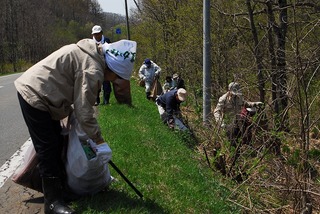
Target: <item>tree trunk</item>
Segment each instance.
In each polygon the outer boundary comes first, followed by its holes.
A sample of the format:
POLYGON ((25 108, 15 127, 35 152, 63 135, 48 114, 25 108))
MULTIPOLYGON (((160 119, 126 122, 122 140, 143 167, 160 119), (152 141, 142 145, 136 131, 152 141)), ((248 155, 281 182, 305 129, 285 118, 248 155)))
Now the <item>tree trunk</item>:
POLYGON ((7 7, 5 18, 5 37, 8 45, 7 47, 9 55, 9 62, 12 63, 13 67, 13 71, 16 72, 17 70, 17 53, 18 47, 17 49, 18 38, 17 33, 18 35, 17 24, 18 26, 17 11, 18 7, 17 6, 17 1, 15 0, 8 0, 6 3, 6 9, 7 7))
POLYGON ((287 85, 286 62, 286 49, 285 45, 286 45, 287 22, 287 0, 279 0, 278 3, 280 9, 279 20, 280 24, 279 28, 276 28, 277 39, 277 43, 278 47, 276 52, 277 60, 277 77, 279 81, 278 87, 280 104, 280 112, 281 114, 279 127, 276 127, 280 130, 287 130, 288 128, 288 117, 287 110, 288 104, 287 89, 287 85))
POLYGON ((251 0, 247 0, 246 2, 248 11, 249 12, 249 16, 251 28, 251 30, 254 42, 254 55, 256 60, 257 70, 258 86, 260 94, 260 100, 261 102, 265 102, 265 91, 264 76, 262 72, 263 68, 262 61, 262 52, 259 47, 259 40, 256 28, 254 21, 253 12, 251 5, 251 0))
POLYGON ((286 42, 287 24, 287 10, 286 8, 287 4, 286 0, 279 0, 278 3, 280 10, 279 18, 280 26, 276 23, 271 1, 266 2, 268 17, 268 21, 270 28, 268 32, 269 48, 269 52, 271 60, 271 64, 272 72, 271 76, 272 86, 272 97, 273 107, 275 114, 275 119, 274 128, 277 130, 288 130, 288 119, 287 108, 288 104, 287 89, 286 61, 286 50, 285 46, 286 42), (273 37, 273 31, 276 34, 277 50, 275 50, 275 43, 273 37))

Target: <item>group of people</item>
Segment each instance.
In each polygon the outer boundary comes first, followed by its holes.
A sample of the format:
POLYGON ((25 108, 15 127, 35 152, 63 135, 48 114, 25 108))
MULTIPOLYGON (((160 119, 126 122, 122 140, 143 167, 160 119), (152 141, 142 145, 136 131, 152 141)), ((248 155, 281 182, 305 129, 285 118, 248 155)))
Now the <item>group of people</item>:
MULTIPOLYGON (((100 103, 98 99, 102 84, 104 91, 104 104, 109 103, 111 88, 109 77, 110 69, 107 64, 106 53, 103 49, 103 43, 111 43, 108 39, 103 36, 103 32, 101 26, 93 26, 92 31, 92 39, 83 39, 74 44, 64 46, 37 63, 22 74, 14 83, 17 90, 17 94, 23 116, 29 131, 39 162, 39 169, 43 188, 45 213, 62 213, 67 214, 75 212, 64 202, 63 195, 65 191, 63 178, 64 165, 60 157, 62 151, 64 139, 61 133, 62 129, 60 121, 74 112, 83 131, 97 144, 96 153, 103 152, 109 148, 102 135, 99 124, 94 116, 94 105, 100 103)), ((187 99, 187 92, 182 79, 179 75, 175 74, 172 79, 168 77, 165 92, 156 99, 155 103, 158 109, 161 120, 171 128, 175 128, 179 123, 178 118, 181 113, 179 105, 187 99)), ((248 102, 244 100, 238 83, 234 82, 229 84, 229 91, 220 98, 214 113, 217 123, 222 127, 227 127, 231 120, 225 113, 234 113, 236 118, 242 106, 251 107, 263 104, 259 102, 248 102)), ((146 97, 149 98, 152 81, 160 75, 161 69, 158 65, 149 59, 146 59, 140 69, 139 75, 145 82, 146 97)), ((180 127, 179 130, 186 130, 186 127, 180 127)))
MULTIPOLYGON (((147 99, 150 99, 151 91, 153 83, 159 78, 162 70, 161 69, 157 64, 148 58, 146 59, 145 59, 139 70, 139 75, 140 81, 143 81, 144 83, 145 90, 147 99)), ((185 90, 185 85, 184 81, 178 73, 176 73, 172 75, 174 76, 166 76, 165 81, 162 87, 163 94, 171 90, 175 89, 184 88, 185 90)))
POLYGON ((94 26, 92 29, 92 37, 87 39, 83 39, 74 44, 66 45, 57 50, 31 67, 20 76, 14 83, 17 90, 17 94, 23 116, 27 126, 36 152, 36 156, 39 162, 38 166, 40 175, 42 180, 42 188, 44 196, 44 209, 45 213, 60 213, 67 214, 76 213, 65 203, 64 196, 68 194, 65 184, 64 169, 64 164, 61 158, 64 140, 62 133, 62 127, 60 121, 74 113, 82 129, 97 145, 95 149, 96 154, 103 159, 103 154, 109 151, 109 147, 102 135, 100 127, 94 115, 94 105, 100 102, 98 99, 102 84, 104 89, 104 104, 109 103, 111 89, 110 82, 110 75, 115 76, 114 73, 121 71, 130 76, 133 69, 133 65, 135 57, 135 42, 127 40, 126 44, 131 43, 130 47, 129 56, 125 59, 121 59, 121 63, 126 63, 125 67, 118 67, 120 70, 111 69, 107 63, 110 58, 115 61, 116 57, 113 53, 108 53, 108 49, 105 45, 111 41, 103 36, 103 32, 101 26, 94 26))
MULTIPOLYGON (((216 121, 219 126, 226 130, 227 135, 232 145, 236 145, 239 137, 243 131, 244 113, 250 111, 250 113, 255 112, 254 108, 263 104, 262 102, 250 102, 245 100, 242 94, 240 84, 236 82, 231 82, 228 87, 228 91, 220 97, 218 102, 214 111, 214 116, 216 121)), ((180 104, 186 100, 187 94, 184 81, 179 74, 176 73, 172 76, 166 76, 162 94, 156 98, 156 105, 157 105, 161 120, 171 128, 177 127, 178 126, 180 130, 187 130, 186 126, 178 119, 181 117, 180 104)), ((139 70, 139 74, 140 80, 146 81, 145 82, 146 99, 150 99, 150 91, 154 81, 158 79, 160 75, 161 69, 158 65, 148 58, 147 57, 139 70)))
MULTIPOLYGON (((219 126, 226 130, 227 135, 232 145, 236 145, 239 138, 243 132, 246 116, 244 113, 252 113, 256 111, 255 107, 263 105, 263 102, 250 102, 245 100, 242 94, 240 84, 236 82, 231 82, 228 86, 228 91, 220 97, 214 111, 214 118, 219 126)), ((180 104, 185 101, 187 94, 185 87, 184 80, 176 73, 172 76, 166 76, 164 85, 163 86, 163 94, 156 99, 156 103, 162 121, 167 124, 170 128, 174 128, 177 124, 181 124, 177 116, 177 115, 181 115, 180 108, 180 104)), ((161 68, 155 63, 149 59, 146 59, 139 70, 139 75, 140 79, 145 81, 146 98, 149 99, 151 87, 156 78, 159 78, 161 68)), ((184 124, 180 130, 187 130, 184 124)))
MULTIPOLYGON (((180 104, 185 101, 187 96, 187 92, 185 88, 184 80, 178 74, 174 74, 173 77, 167 75, 165 82, 163 86, 163 92, 155 100, 160 116, 160 117, 164 124, 167 124, 169 128, 174 129, 176 128, 183 131, 188 130, 181 120, 181 115, 180 104)), ((139 79, 145 82, 145 86, 146 98, 150 100, 151 90, 151 85, 160 78, 161 68, 154 62, 148 58, 143 61, 143 63, 139 70, 139 79)))
POLYGON ((178 73, 174 73, 176 74, 173 74, 173 76, 166 76, 165 81, 165 83, 163 85, 163 92, 165 93, 171 90, 175 89, 184 88, 185 90, 185 85, 184 81, 178 73))
MULTIPOLYGON (((100 104, 105 105, 110 104, 110 95, 113 90, 116 99, 118 103, 132 105, 131 97, 130 84, 130 79, 131 73, 130 69, 131 65, 128 67, 126 63, 121 64, 123 59, 126 59, 129 52, 125 49, 123 53, 121 53, 116 49, 120 46, 130 46, 133 44, 126 41, 120 41, 111 43, 110 39, 104 36, 101 26, 95 25, 92 29, 92 38, 96 43, 98 45, 102 45, 105 47, 105 51, 109 51, 114 55, 111 57, 105 59, 110 59, 105 62, 110 68, 108 73, 109 77, 107 80, 104 80, 99 89, 96 99, 95 106, 97 106, 100 104), (103 89, 103 98, 102 103, 100 99, 100 94, 103 89), (118 72, 110 71, 117 68, 118 72), (105 43, 108 46, 104 46, 105 43), (117 52, 113 51, 117 50, 117 52)), ((130 61, 134 61, 135 57, 135 53, 130 60, 130 61)))

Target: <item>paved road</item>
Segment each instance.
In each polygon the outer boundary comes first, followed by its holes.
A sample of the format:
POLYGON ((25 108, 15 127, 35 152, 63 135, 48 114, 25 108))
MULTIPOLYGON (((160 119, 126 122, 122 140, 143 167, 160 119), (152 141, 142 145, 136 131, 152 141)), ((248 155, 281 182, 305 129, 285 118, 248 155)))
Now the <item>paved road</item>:
POLYGON ((5 76, 0 77, 0 167, 16 152, 18 148, 22 146, 29 138, 29 134, 22 115, 18 101, 16 91, 13 82, 22 74, 22 73, 5 76))
POLYGON ((0 213, 7 213, 36 214, 34 213, 42 214, 44 213, 43 208, 43 194, 14 183, 11 179, 7 178, 12 174, 14 169, 21 163, 21 155, 23 150, 19 149, 22 145, 26 145, 26 141, 29 139, 29 135, 21 113, 20 107, 17 99, 16 90, 13 83, 22 73, 0 77, 0 153, 0 213))

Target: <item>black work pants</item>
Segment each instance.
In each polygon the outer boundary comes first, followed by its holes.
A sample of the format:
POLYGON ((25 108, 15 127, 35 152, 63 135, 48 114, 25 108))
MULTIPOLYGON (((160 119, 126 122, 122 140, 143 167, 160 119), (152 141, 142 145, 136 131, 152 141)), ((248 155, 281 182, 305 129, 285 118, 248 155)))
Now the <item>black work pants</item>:
POLYGON ((104 81, 103 84, 103 104, 109 104, 110 96, 110 95, 112 91, 111 82, 109 81, 104 81))
POLYGON ((61 134, 62 127, 61 129, 60 121, 54 120, 50 116, 49 112, 39 110, 29 105, 22 97, 18 92, 18 97, 23 116, 27 126, 39 161, 39 165, 40 175, 43 177, 62 177, 63 169, 63 165, 61 157, 63 145, 63 137, 61 134))

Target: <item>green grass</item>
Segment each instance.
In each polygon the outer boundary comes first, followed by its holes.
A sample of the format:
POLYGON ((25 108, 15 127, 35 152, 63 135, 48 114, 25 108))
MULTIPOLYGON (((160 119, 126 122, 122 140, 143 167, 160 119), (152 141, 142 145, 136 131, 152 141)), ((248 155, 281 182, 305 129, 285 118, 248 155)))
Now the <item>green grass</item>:
POLYGON ((110 165, 111 175, 117 178, 118 182, 112 183, 108 190, 93 196, 84 198, 74 203, 73 207, 79 213, 86 213, 90 214, 101 213, 219 213, 238 213, 237 209, 227 202, 228 192, 214 177, 212 170, 200 163, 201 157, 184 141, 185 137, 179 133, 170 130, 162 124, 155 104, 145 98, 144 88, 139 87, 135 82, 131 82, 133 107, 117 104, 114 97, 111 97, 111 105, 99 106, 99 120, 104 138, 106 139, 113 152, 113 161, 123 173, 143 195, 142 200, 110 165))

